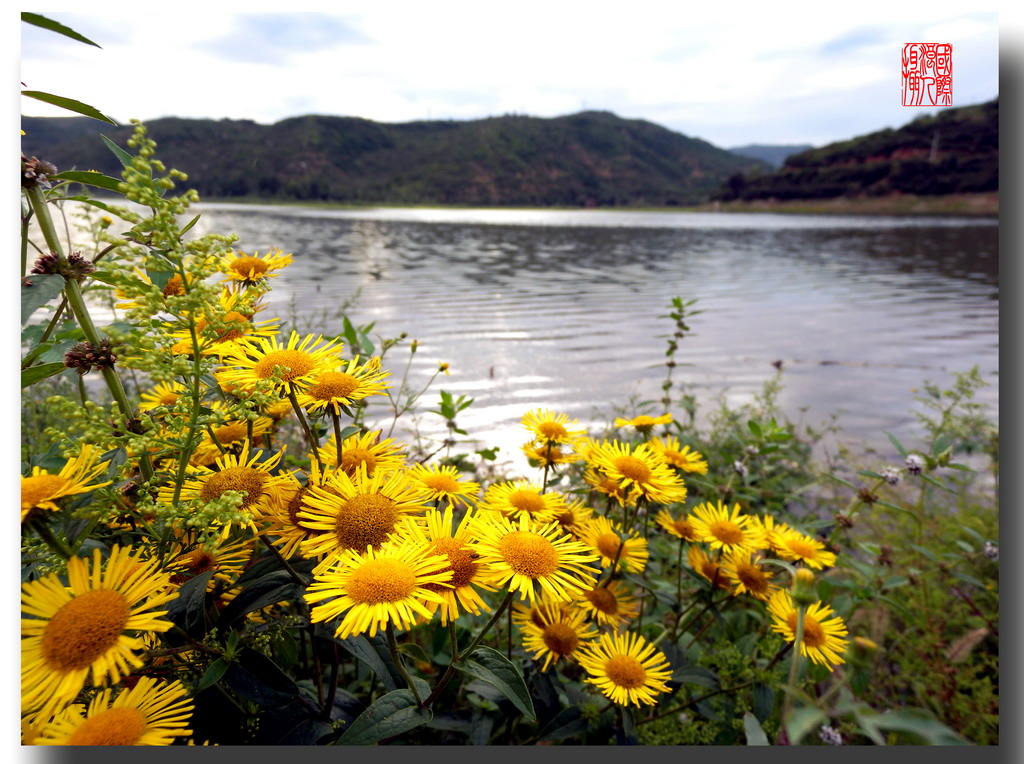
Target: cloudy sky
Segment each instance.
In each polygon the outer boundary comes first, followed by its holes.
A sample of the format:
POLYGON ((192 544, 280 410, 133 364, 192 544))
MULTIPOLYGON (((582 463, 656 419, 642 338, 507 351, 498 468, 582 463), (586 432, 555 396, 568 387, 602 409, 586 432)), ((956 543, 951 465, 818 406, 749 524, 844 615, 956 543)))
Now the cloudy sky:
MULTIPOLYGON (((674 2, 587 3, 558 0, 491 3, 438 0, 431 2, 334 2, 329 11, 261 12, 259 4, 168 4, 143 12, 138 7, 78 3, 73 11, 43 13, 99 43, 98 49, 22 24, 20 77, 27 88, 78 98, 120 121, 168 116, 245 119, 266 123, 308 113, 362 117, 387 123, 429 119, 470 119, 513 113, 549 118, 588 109, 609 110, 623 117, 644 119, 724 147, 753 143, 825 143, 904 123, 923 112, 900 104, 900 52, 905 42, 947 42, 953 45, 954 106, 978 103, 998 96, 999 14, 966 3, 872 2, 757 4, 757 10, 732 3, 715 3, 700 12, 674 2)), ((21 113, 34 116, 64 116, 65 112, 22 98, 21 113)))

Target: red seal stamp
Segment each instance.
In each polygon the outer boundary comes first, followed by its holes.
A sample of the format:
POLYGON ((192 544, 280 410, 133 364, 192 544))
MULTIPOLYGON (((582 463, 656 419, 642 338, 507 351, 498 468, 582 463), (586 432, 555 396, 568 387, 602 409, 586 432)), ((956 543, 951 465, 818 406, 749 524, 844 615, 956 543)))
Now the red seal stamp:
POLYGON ((952 45, 947 43, 906 43, 902 51, 902 106, 952 106, 952 45))

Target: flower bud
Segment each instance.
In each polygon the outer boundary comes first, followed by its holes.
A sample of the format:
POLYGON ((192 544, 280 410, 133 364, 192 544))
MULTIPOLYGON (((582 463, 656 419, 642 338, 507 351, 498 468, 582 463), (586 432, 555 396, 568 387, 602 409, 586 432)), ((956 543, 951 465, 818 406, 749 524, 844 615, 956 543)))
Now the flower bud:
POLYGON ((794 576, 792 584, 791 593, 795 605, 806 608, 818 600, 815 584, 815 577, 813 572, 806 568, 798 568, 794 576))

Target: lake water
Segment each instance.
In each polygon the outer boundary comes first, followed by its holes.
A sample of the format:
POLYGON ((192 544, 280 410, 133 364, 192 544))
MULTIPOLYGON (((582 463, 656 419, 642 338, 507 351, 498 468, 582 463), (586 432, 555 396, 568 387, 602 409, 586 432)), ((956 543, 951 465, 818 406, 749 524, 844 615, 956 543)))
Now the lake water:
MULTIPOLYGON (((998 226, 995 220, 707 213, 397 209, 335 210, 203 203, 197 232, 237 233, 241 250, 263 252, 274 246, 294 254, 294 263, 274 279, 267 316, 288 317, 295 306, 308 318, 332 313, 343 300, 359 294, 349 314, 355 324, 376 323, 374 332, 389 337, 405 332, 421 342, 410 372, 413 382, 425 382, 441 360, 451 364, 451 377, 441 376, 424 409, 434 407, 440 387, 476 400, 459 419, 460 426, 519 465, 518 448, 526 437, 519 418, 534 407, 562 411, 587 423, 606 421, 612 406, 661 397, 667 335, 674 329, 666 314, 672 297, 699 298, 689 334, 680 344, 674 380, 688 384, 706 411, 720 394, 733 404, 750 399, 783 361, 782 407, 792 418, 816 425, 840 409, 841 440, 886 448, 885 430, 912 444, 917 431, 912 390, 926 380, 944 384, 976 363, 990 385, 980 396, 996 415, 998 356, 998 226)), ((408 353, 391 351, 389 367, 399 378, 408 353)), ((422 421, 423 432, 437 433, 441 419, 427 414, 422 421)), ((316 325, 325 334, 340 332, 340 320, 316 325)))

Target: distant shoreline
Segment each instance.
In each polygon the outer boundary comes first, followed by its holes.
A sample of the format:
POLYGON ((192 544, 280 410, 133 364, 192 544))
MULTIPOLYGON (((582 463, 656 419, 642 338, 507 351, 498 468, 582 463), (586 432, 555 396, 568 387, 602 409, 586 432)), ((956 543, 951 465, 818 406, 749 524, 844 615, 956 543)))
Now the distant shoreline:
POLYGON ((840 197, 828 199, 812 199, 735 201, 716 203, 712 202, 697 206, 696 211, 709 212, 713 211, 753 213, 758 212, 804 214, 834 214, 916 216, 960 216, 999 217, 999 194, 995 193, 976 193, 935 196, 896 195, 881 197, 840 197))
POLYGON ((242 197, 213 198, 203 196, 200 203, 217 204, 221 203, 360 210, 373 208, 430 209, 468 209, 576 211, 592 209, 606 212, 751 213, 866 215, 915 216, 948 216, 999 217, 999 193, 977 193, 928 197, 907 195, 895 195, 886 197, 817 199, 710 202, 694 206, 666 207, 627 206, 567 207, 558 206, 544 207, 499 205, 483 207, 475 205, 420 203, 416 204, 381 201, 359 203, 324 200, 307 200, 242 197))

